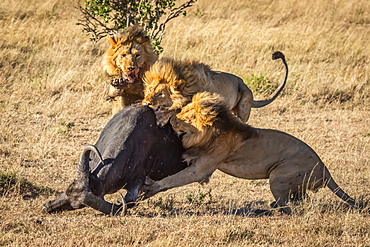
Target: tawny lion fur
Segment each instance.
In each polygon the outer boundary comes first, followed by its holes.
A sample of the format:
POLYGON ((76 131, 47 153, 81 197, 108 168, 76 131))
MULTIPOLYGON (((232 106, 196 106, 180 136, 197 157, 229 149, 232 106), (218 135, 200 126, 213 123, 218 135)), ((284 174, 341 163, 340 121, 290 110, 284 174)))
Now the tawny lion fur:
POLYGON ((112 111, 113 115, 125 107, 131 104, 142 100, 144 96, 143 91, 144 88, 142 79, 144 74, 157 59, 157 57, 152 48, 151 41, 142 28, 138 26, 129 26, 120 33, 114 36, 109 38, 110 46, 106 52, 103 61, 103 66, 108 75, 119 79, 112 79, 113 82, 117 80, 124 83, 110 83, 108 91, 108 96, 113 99, 112 111))
MULTIPOLYGON (((208 65, 194 61, 180 61, 167 58, 161 58, 145 73, 144 82, 145 87, 143 104, 149 104, 155 111, 158 125, 162 126, 166 124, 175 110, 180 109, 189 102, 196 93, 205 91, 217 93, 224 96, 226 105, 244 122, 248 120, 251 108, 257 108, 262 107, 272 102, 281 92, 286 82, 288 70, 287 69, 285 79, 270 99, 261 101, 254 101, 252 92, 244 83, 242 79, 234 75, 226 73, 211 70, 208 65)), ((284 54, 277 52, 273 54, 278 54, 273 59, 281 58, 288 69, 286 64, 284 54)))
POLYGON ((304 142, 286 133, 277 130, 261 129, 254 128, 242 122, 232 114, 223 98, 216 94, 200 93, 193 97, 192 102, 184 107, 179 114, 173 116, 170 121, 175 131, 183 134, 182 138, 183 144, 186 149, 183 157, 189 162, 190 166, 176 174, 153 183, 147 189, 150 196, 158 192, 195 182, 200 182, 206 179, 217 169, 235 177, 247 179, 269 179, 271 191, 276 201, 272 205, 279 208, 285 213, 290 214, 291 210, 287 205, 288 201, 298 202, 304 198, 307 190, 317 191, 319 188, 327 186, 339 197, 350 205, 357 207, 355 200, 349 196, 335 183, 328 170, 316 153, 304 142))

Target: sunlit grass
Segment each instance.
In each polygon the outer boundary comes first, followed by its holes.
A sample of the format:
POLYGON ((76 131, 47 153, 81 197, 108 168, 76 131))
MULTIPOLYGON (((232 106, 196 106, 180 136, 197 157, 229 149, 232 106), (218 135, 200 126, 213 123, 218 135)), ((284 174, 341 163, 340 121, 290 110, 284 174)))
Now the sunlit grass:
MULTIPOLYGON (((45 216, 41 209, 43 204, 64 190, 74 179, 77 161, 84 145, 94 143, 110 117, 110 104, 105 101, 105 78, 101 64, 102 56, 108 45, 105 39, 94 45, 76 24, 79 14, 74 7, 77 1, 63 0, 6 0, 0 2, 0 23, 2 30, 0 47, 0 245, 19 246, 225 246, 367 246, 370 239, 368 213, 348 209, 326 188, 308 197, 302 205, 292 206, 294 213, 291 217, 276 213, 271 216, 256 216, 255 209, 268 210, 273 199, 266 180, 249 181, 233 178, 217 171, 205 186, 194 184, 167 191, 142 202, 125 216, 109 218, 91 209, 86 209, 45 216)), ((280 129, 298 137, 309 144, 319 154, 337 182, 346 192, 357 199, 369 200, 370 169, 370 117, 370 63, 370 2, 365 0, 310 1, 234 1, 200 0, 185 17, 180 17, 169 24, 163 40, 164 56, 195 59, 208 64, 214 69, 236 74, 243 78, 253 91, 256 99, 267 98, 284 77, 284 67, 280 60, 271 60, 272 53, 279 50, 285 54, 290 70, 287 86, 277 100, 267 107, 252 110, 249 123, 255 127, 280 129)), ((119 200, 119 195, 109 195, 106 200, 119 200)))

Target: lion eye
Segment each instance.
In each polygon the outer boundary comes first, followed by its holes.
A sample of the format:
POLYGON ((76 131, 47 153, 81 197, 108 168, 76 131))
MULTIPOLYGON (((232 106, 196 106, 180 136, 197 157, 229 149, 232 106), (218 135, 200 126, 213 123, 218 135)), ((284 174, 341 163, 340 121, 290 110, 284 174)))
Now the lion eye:
POLYGON ((157 93, 156 92, 155 97, 164 97, 166 96, 162 93, 157 93))
POLYGON ((121 54, 121 57, 126 57, 126 54, 121 54))
POLYGON ((136 58, 139 58, 141 55, 140 54, 136 54, 136 58))

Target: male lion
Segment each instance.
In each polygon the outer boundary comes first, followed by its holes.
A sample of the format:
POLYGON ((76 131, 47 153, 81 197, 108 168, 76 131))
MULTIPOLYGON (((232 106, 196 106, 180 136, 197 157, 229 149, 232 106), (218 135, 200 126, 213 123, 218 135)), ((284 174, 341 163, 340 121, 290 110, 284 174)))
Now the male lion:
POLYGON ((131 104, 142 100, 144 96, 143 91, 144 88, 142 78, 144 74, 157 59, 157 57, 152 48, 151 41, 142 28, 136 25, 125 28, 121 33, 109 38, 110 46, 105 55, 103 62, 104 69, 109 76, 114 76, 114 79, 110 80, 108 96, 113 101, 112 106, 112 112, 114 116, 118 111, 131 104))
MULTIPOLYGON (((357 208, 355 200, 349 196, 335 183, 328 170, 315 152, 304 142, 286 133, 276 130, 254 128, 242 122, 230 112, 226 102, 218 95, 204 92, 195 95, 191 103, 185 106, 180 113, 171 118, 170 122, 174 130, 179 133, 183 133, 182 140, 183 144, 186 149, 183 157, 191 164, 187 168, 173 175, 153 183, 145 189, 149 190, 147 195, 153 195, 161 191, 195 182, 199 182, 208 178, 217 169, 235 177, 247 179, 269 179, 271 191, 276 201, 272 205, 287 214, 291 214, 291 209, 285 204, 289 201, 298 202, 302 200, 306 194, 306 190, 316 191, 322 187, 328 186, 330 190, 347 203, 357 208)), ((152 182, 148 179, 147 183, 152 182)))
POLYGON ((286 68, 286 73, 284 81, 276 90, 271 98, 267 100, 258 101, 254 101, 252 92, 244 83, 242 79, 234 75, 226 73, 211 70, 209 66, 195 61, 178 61, 167 58, 162 58, 155 63, 145 74, 144 80, 145 90, 145 95, 143 103, 152 107, 156 111, 157 124, 161 126, 165 125, 176 109, 180 109, 185 105, 190 102, 194 94, 205 91, 218 93, 224 96, 227 105, 242 121, 246 122, 249 117, 251 108, 259 108, 267 105, 274 101, 284 88, 288 74, 288 67, 284 55, 280 52, 275 52, 271 58, 275 59, 281 58, 286 68))

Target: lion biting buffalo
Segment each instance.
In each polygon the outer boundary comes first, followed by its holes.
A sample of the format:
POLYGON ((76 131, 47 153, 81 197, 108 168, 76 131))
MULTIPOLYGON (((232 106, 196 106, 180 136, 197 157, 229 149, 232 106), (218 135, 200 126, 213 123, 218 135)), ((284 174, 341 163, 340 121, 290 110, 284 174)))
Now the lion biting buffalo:
POLYGON ((326 167, 316 153, 304 142, 281 131, 254 128, 246 124, 249 117, 251 108, 263 107, 273 102, 282 91, 287 81, 288 69, 284 54, 275 51, 272 59, 281 59, 285 66, 286 72, 284 80, 268 100, 254 101, 252 92, 239 77, 231 74, 211 70, 208 65, 194 61, 177 61, 173 59, 165 58, 158 60, 152 49, 150 40, 141 27, 133 26, 109 39, 110 47, 105 55, 103 64, 107 74, 111 76, 108 95, 113 101, 113 117, 104 129, 95 145, 89 145, 84 148, 78 166, 76 178, 60 196, 44 205, 43 210, 48 213, 90 207, 106 214, 116 215, 135 205, 140 193, 146 198, 165 190, 195 182, 201 182, 208 179, 216 169, 233 176, 246 179, 269 179, 271 191, 276 201, 272 205, 288 215, 292 211, 287 205, 288 201, 299 202, 306 196, 307 189, 314 191, 326 186, 345 202, 354 207, 358 207, 357 203, 336 184, 326 167), (121 203, 110 203, 105 200, 104 196, 115 192, 124 188, 127 192, 121 203), (131 104, 141 100, 144 105, 131 104))
MULTIPOLYGON (((109 38, 110 47, 105 54, 103 62, 104 69, 110 77, 108 97, 113 101, 112 109, 113 117, 104 129, 96 144, 85 147, 82 153, 78 166, 77 177, 71 185, 57 199, 47 202, 44 206, 44 211, 48 213, 59 211, 76 209, 88 206, 107 214, 116 214, 135 204, 146 177, 157 181, 184 169, 188 164, 181 159, 183 150, 182 143, 169 124, 163 123, 156 125, 156 118, 152 109, 146 106, 129 106, 144 99, 144 75, 156 61, 157 57, 152 48, 151 41, 140 26, 130 26, 120 33, 109 38), (127 193, 121 204, 114 204, 103 200, 106 194, 115 193, 121 188, 126 189, 127 193)), ((212 82, 205 87, 196 84, 197 91, 212 88, 217 90, 217 85, 221 84, 219 90, 226 90, 233 93, 234 107, 242 119, 247 120, 251 107, 262 107, 272 102, 280 93, 284 87, 287 77, 288 69, 283 53, 276 53, 272 59, 282 59, 286 67, 286 75, 284 81, 269 100, 261 101, 254 101, 252 93, 238 77, 226 73, 211 71, 208 66, 204 65, 206 77, 212 82)), ((189 73, 197 73, 196 68, 190 68, 189 73)))
POLYGON ((158 180, 175 173, 185 168, 187 164, 180 159, 183 151, 181 142, 176 134, 168 124, 162 128, 157 127, 154 113, 149 107, 140 105, 133 105, 122 110, 111 119, 103 130, 95 145, 85 147, 78 165, 77 177, 66 190, 57 199, 47 202, 42 209, 48 213, 66 210, 72 210, 88 206, 104 213, 114 215, 126 210, 127 206, 132 208, 138 196, 141 187, 144 183, 147 176, 154 180, 158 180), (122 188, 126 189, 127 193, 121 204, 113 204, 104 200, 104 195, 116 192, 122 188))
POLYGON ((161 180, 150 183, 147 188, 147 196, 152 196, 161 191, 195 182, 200 182, 209 178, 216 169, 233 176, 246 179, 269 179, 271 191, 276 201, 272 205, 288 215, 292 211, 287 205, 288 201, 299 202, 304 198, 307 190, 316 191, 320 188, 326 186, 340 198, 351 206, 358 207, 357 203, 338 186, 317 154, 304 142, 286 133, 276 130, 254 128, 244 123, 231 112, 223 97, 218 94, 203 92, 195 95, 190 103, 183 107, 179 113, 171 116, 170 122, 174 130, 182 135, 183 146, 186 148, 183 157, 191 165, 178 173, 167 177, 161 180))

